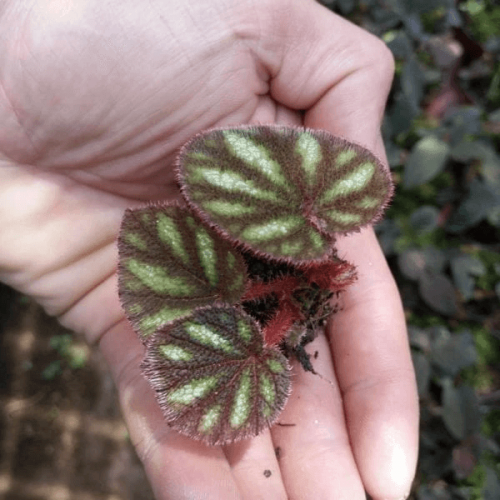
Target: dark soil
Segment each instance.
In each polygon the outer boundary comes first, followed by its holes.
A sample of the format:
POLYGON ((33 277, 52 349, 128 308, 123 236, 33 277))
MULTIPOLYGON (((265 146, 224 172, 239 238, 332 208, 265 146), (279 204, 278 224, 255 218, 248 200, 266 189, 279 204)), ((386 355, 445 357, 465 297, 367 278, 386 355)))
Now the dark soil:
POLYGON ((53 318, 47 317, 38 306, 5 286, 0 284, 0 498, 6 500, 152 500, 153 496, 140 463, 129 441, 127 431, 122 419, 113 383, 99 354, 86 346, 83 341, 63 328, 53 318))

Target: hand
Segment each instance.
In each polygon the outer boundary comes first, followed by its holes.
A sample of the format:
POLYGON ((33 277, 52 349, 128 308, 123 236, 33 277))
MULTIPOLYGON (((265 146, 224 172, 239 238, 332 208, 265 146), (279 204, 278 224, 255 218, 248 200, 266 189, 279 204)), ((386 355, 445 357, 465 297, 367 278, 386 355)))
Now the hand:
POLYGON ((250 123, 296 124, 325 129, 359 143, 385 158, 379 128, 393 72, 393 60, 382 42, 310 0, 213 0, 209 2, 179 0, 139 2, 119 0, 5 1, 0 16, 0 279, 34 297, 66 326, 83 334, 102 349, 118 386, 125 420, 158 499, 362 499, 366 491, 375 499, 398 499, 408 492, 415 469, 418 435, 418 402, 400 298, 384 258, 371 229, 339 241, 340 253, 358 266, 359 281, 343 295, 344 311, 333 318, 327 332, 310 347, 320 352, 314 368, 334 385, 294 367, 294 391, 279 421, 294 423, 294 427, 276 427, 254 439, 222 448, 205 446, 178 435, 166 426, 139 366, 143 353, 141 344, 125 319, 117 298, 115 239, 124 209, 147 201, 178 197, 172 168, 177 149, 198 131, 215 126, 250 123))

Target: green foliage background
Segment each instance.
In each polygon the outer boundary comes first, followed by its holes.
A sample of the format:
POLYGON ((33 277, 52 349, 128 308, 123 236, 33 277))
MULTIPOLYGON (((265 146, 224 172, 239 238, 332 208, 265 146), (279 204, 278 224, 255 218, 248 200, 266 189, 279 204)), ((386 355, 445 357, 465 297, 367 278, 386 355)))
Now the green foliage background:
POLYGON ((379 237, 401 291, 409 325, 410 339, 421 401, 421 431, 419 468, 412 494, 418 500, 500 499, 500 104, 500 5, 493 0, 384 0, 334 0, 323 2, 326 6, 382 38, 395 55, 396 75, 387 108, 383 129, 389 161, 397 187, 396 196, 385 221, 378 226, 379 237))

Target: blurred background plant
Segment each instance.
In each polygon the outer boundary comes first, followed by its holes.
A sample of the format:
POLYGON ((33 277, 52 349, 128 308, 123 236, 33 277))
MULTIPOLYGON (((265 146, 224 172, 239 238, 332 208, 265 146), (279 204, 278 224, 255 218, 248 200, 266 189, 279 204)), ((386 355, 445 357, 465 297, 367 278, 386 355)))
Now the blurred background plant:
POLYGON ((410 339, 421 401, 421 431, 419 468, 412 497, 419 500, 500 499, 500 96, 500 4, 493 0, 363 0, 331 0, 322 3, 383 39, 394 54, 396 64, 396 74, 383 125, 383 131, 389 161, 397 187, 396 196, 386 218, 377 228, 378 235, 400 288, 409 325, 410 339))
POLYGON ((67 367, 73 370, 77 370, 82 368, 86 365, 89 355, 89 347, 81 341, 77 341, 74 336, 68 333, 53 335, 50 339, 49 344, 50 348, 55 354, 55 359, 46 366, 42 373, 42 378, 46 380, 51 380, 61 375, 63 371, 63 368, 67 367))

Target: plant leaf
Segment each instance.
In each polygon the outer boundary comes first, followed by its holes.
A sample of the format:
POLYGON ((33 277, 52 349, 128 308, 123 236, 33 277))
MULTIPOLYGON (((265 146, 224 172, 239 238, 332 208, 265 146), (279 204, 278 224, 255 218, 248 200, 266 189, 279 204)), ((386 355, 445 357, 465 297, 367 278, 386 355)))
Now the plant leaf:
POLYGON ((412 351, 412 358, 413 364, 415 371, 419 396, 423 397, 427 395, 432 372, 431 367, 426 355, 421 353, 412 351))
POLYGON ((441 273, 446 263, 446 258, 442 251, 432 246, 429 246, 423 250, 416 248, 409 249, 401 253, 398 257, 398 265, 400 270, 405 277, 414 280, 418 280, 423 274, 428 273, 432 274, 441 273))
POLYGON ((453 380, 446 378, 442 380, 443 396, 443 420, 447 428, 456 439, 462 440, 471 435, 478 430, 481 418, 477 398, 474 391, 471 387, 463 385, 457 388, 453 386, 453 380))
POLYGON ((462 294, 465 300, 470 300, 474 296, 475 281, 474 276, 483 276, 487 271, 485 266, 479 258, 468 254, 461 254, 451 260, 451 269, 454 283, 462 294))
POLYGON ((424 94, 425 77, 417 59, 417 58, 411 55, 408 60, 403 66, 401 76, 401 84, 403 92, 415 108, 418 108, 424 94))
POLYGON ((447 230, 453 233, 458 233, 472 227, 483 219, 496 207, 500 207, 500 196, 497 189, 482 181, 477 179, 473 179, 470 185, 468 194, 448 220, 447 230))
POLYGON ((455 289, 451 281, 443 274, 434 274, 429 272, 425 272, 419 276, 419 288, 420 294, 425 303, 435 311, 447 316, 455 316, 458 312, 458 304, 455 289))
POLYGON ((400 270, 405 277, 412 280, 417 280, 425 272, 426 268, 426 263, 424 253, 421 249, 410 249, 401 253, 398 257, 398 265, 400 270))
POLYGON ((446 374, 455 377, 463 369, 473 366, 478 360, 478 356, 473 337, 469 330, 465 330, 459 333, 452 334, 444 327, 437 327, 432 330, 432 348, 430 357, 430 361, 442 371, 446 374))
POLYGON ((215 129, 198 135, 182 149, 179 160, 179 176, 183 193, 188 202, 206 221, 220 229, 224 236, 257 254, 297 262, 323 259, 328 256, 335 233, 349 233, 378 220, 393 191, 389 171, 380 161, 364 148, 332 136, 325 131, 273 126, 254 126, 229 129, 215 129))
POLYGON ((119 295, 130 321, 141 336, 145 338, 162 325, 190 313, 197 307, 217 302, 236 303, 243 294, 246 280, 246 267, 242 256, 212 230, 205 227, 188 211, 175 205, 155 206, 134 210, 127 210, 123 219, 118 244, 120 261, 119 266, 119 295))
POLYGON ((426 233, 431 231, 438 227, 439 211, 435 206, 425 205, 420 207, 413 212, 410 217, 410 223, 415 230, 419 233, 426 233))
POLYGON ((428 136, 420 140, 415 146, 409 156, 405 166, 403 184, 405 188, 409 189, 419 186, 432 179, 443 170, 449 155, 450 149, 449 145, 445 142, 433 136, 428 136))
POLYGON ((265 347, 262 335, 256 322, 249 316, 236 308, 228 306, 214 306, 198 309, 190 316, 178 320, 159 329, 148 339, 146 355, 143 365, 144 372, 155 391, 158 402, 169 424, 180 433, 213 445, 225 444, 256 435, 275 421, 283 408, 290 392, 290 378, 288 362, 279 350, 265 347))

